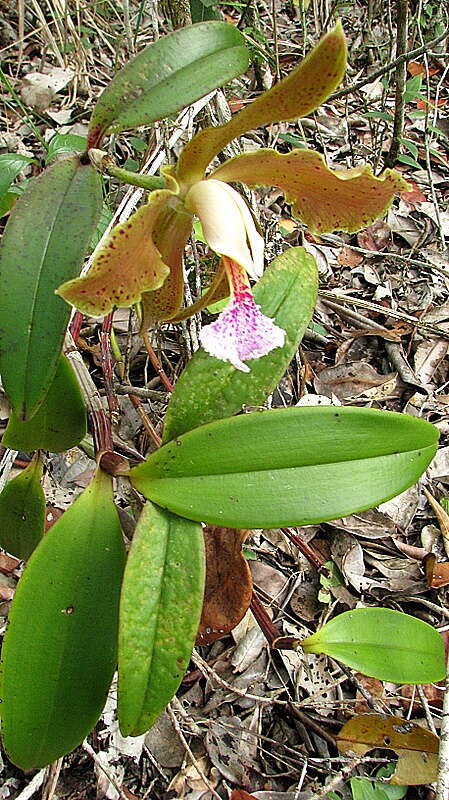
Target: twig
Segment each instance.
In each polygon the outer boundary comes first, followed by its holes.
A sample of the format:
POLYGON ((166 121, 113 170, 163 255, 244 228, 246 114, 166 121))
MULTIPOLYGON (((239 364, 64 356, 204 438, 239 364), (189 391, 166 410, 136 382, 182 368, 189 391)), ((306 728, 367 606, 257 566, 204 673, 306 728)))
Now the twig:
POLYGON ((306 727, 310 729, 313 733, 323 739, 337 751, 337 744, 335 738, 330 734, 320 725, 307 714, 294 706, 290 706, 292 714, 306 727))
POLYGON ((411 60, 421 55, 440 42, 447 38, 449 31, 449 25, 440 35, 426 44, 408 52, 403 54, 386 65, 373 72, 366 78, 359 81, 332 94, 329 100, 331 102, 354 92, 375 81, 376 79, 393 70, 399 65, 409 60, 411 60))
POLYGON ((330 782, 326 784, 322 790, 310 796, 308 800, 324 800, 330 791, 338 787, 341 781, 348 777, 351 773, 363 760, 363 756, 358 756, 353 759, 345 766, 341 770, 330 782))
MULTIPOLYGON (((406 70, 406 62, 404 61, 396 65, 395 74, 395 105, 393 129, 393 136, 389 152, 385 159, 385 165, 393 167, 397 159, 401 145, 401 141, 403 134, 405 114, 405 91, 407 71, 406 70)), ((407 54, 408 24, 408 0, 396 0, 397 19, 396 52, 397 57, 407 54)))
POLYGON ((29 784, 24 788, 20 794, 16 796, 16 800, 30 800, 33 796, 40 788, 44 782, 47 773, 47 769, 45 768, 39 771, 36 775, 34 775, 29 784))
POLYGON ((62 757, 52 763, 47 769, 48 773, 43 791, 42 792, 42 800, 50 800, 54 797, 60 773, 64 758, 62 757))
POLYGON ((216 791, 202 770, 185 737, 181 729, 174 713, 170 705, 167 708, 167 713, 171 720, 180 741, 191 761, 200 778, 211 793, 217 800, 223 800, 216 791))
POLYGON ((112 426, 118 422, 120 411, 119 405, 114 391, 112 362, 110 338, 112 328, 113 312, 111 312, 103 319, 100 337, 101 363, 106 394, 111 421, 112 426))
POLYGON ((319 290, 319 296, 335 301, 352 304, 375 312, 380 314, 411 323, 416 328, 437 336, 444 339, 449 340, 449 333, 438 326, 428 323, 423 322, 412 315, 357 298, 350 295, 339 294, 326 290, 319 290))
POLYGON ((18 454, 18 451, 6 448, 0 462, 0 493, 8 481, 10 473, 14 464, 16 458, 18 454))
POLYGON ((71 335, 67 332, 64 351, 70 362, 77 376, 86 405, 90 428, 91 429, 95 452, 98 453, 105 451, 113 451, 112 431, 110 421, 107 416, 103 407, 100 395, 80 354, 73 342, 71 335))
POLYGON ((166 393, 164 392, 142 387, 137 387, 130 385, 120 384, 122 385, 115 386, 115 392, 119 395, 126 395, 131 394, 144 399, 149 399, 157 401, 164 401, 166 397, 166 393))
POLYGON ((435 800, 446 800, 449 796, 449 661, 448 659, 447 672, 443 704, 440 734, 440 743, 438 765, 438 777, 435 800))
POLYGON ((153 366, 161 380, 164 385, 169 392, 173 391, 174 387, 165 372, 152 346, 147 332, 143 332, 142 336, 148 355, 153 366))
POLYGON ((129 800, 128 795, 123 791, 121 787, 118 783, 115 777, 104 765, 89 743, 85 740, 82 744, 82 747, 88 754, 93 760, 97 766, 103 773, 114 788, 117 792, 121 800, 129 800))

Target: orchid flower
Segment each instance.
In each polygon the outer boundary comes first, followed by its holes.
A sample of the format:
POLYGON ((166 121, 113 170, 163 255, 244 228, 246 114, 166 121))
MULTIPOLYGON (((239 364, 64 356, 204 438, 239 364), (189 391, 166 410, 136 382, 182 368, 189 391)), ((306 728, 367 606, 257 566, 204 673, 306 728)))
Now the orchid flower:
POLYGON ((83 312, 96 316, 106 315, 116 307, 141 303, 143 330, 161 321, 180 321, 230 293, 230 303, 216 320, 201 331, 201 341, 207 352, 243 371, 250 371, 244 361, 262 356, 284 343, 284 331, 260 311, 253 298, 249 278, 257 280, 263 269, 263 242, 245 202, 228 183, 241 182, 251 186, 265 185, 279 187, 292 207, 292 213, 317 234, 339 230, 354 232, 370 224, 388 209, 396 192, 406 190, 409 186, 397 171, 386 169, 381 177, 375 177, 369 165, 346 170, 329 170, 320 154, 306 149, 296 150, 283 154, 264 148, 232 158, 207 174, 209 164, 230 141, 256 127, 308 115, 330 96, 342 79, 346 66, 346 41, 339 22, 288 76, 239 112, 226 124, 199 132, 183 149, 177 165, 162 168, 166 188, 151 192, 147 202, 125 222, 115 227, 98 250, 87 275, 67 282, 58 289, 58 294, 83 312), (219 267, 207 292, 193 305, 183 309, 184 278, 183 269, 184 250, 191 232, 194 215, 200 219, 206 243, 220 256, 219 267))

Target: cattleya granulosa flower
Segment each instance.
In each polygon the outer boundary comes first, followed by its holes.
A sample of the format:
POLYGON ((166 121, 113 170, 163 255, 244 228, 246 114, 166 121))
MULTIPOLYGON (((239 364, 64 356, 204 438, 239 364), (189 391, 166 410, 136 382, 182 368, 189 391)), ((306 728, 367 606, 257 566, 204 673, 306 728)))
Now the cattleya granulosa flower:
POLYGON ((142 329, 163 321, 176 322, 193 314, 213 302, 230 294, 229 304, 215 322, 202 329, 201 342, 209 353, 244 371, 249 369, 243 362, 263 355, 284 344, 284 331, 263 315, 253 299, 248 277, 257 280, 263 269, 263 242, 245 202, 228 183, 241 182, 251 186, 265 185, 279 187, 292 207, 292 213, 317 234, 339 230, 354 232, 370 224, 388 209, 396 192, 406 190, 409 186, 397 171, 388 169, 379 177, 374 177, 370 166, 336 170, 328 169, 321 154, 305 149, 297 149, 285 154, 266 148, 234 157, 207 174, 208 165, 231 140, 254 128, 308 115, 327 99, 339 84, 345 72, 347 52, 342 26, 338 23, 288 76, 239 112, 227 124, 202 130, 184 148, 176 165, 162 168, 166 187, 151 192, 147 202, 125 222, 116 226, 99 249, 88 275, 66 282, 57 292, 81 311, 96 316, 105 315, 118 306, 130 306, 140 301, 142 309, 142 329), (191 233, 194 215, 200 219, 206 241, 220 257, 219 267, 207 292, 189 308, 182 308, 184 286, 183 257, 186 244, 191 233))

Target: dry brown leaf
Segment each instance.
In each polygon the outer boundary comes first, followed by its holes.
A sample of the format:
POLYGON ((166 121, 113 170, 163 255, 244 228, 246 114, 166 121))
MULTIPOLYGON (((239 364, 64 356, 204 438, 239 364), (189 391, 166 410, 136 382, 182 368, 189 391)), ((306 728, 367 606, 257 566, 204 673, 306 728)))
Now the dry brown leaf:
POLYGON ((389 782, 396 785, 418 785, 431 783, 437 779, 437 769, 439 738, 430 731, 410 721, 391 716, 385 717, 367 714, 355 717, 343 726, 337 738, 337 745, 340 753, 352 752, 356 754, 364 755, 374 748, 385 748, 394 751, 398 756, 398 761, 396 769, 389 782))
POLYGON ((424 560, 426 579, 429 586, 433 588, 440 588, 449 585, 449 562, 438 562, 434 553, 428 553, 424 560))
POLYGON ((212 642, 226 635, 240 622, 250 605, 253 585, 251 573, 242 552, 242 545, 250 531, 210 526, 204 529, 206 560, 206 583, 203 609, 197 639, 198 645, 212 642))
POLYGON ((373 388, 378 387, 389 382, 394 378, 394 374, 383 375, 379 374, 370 364, 362 361, 355 361, 326 368, 319 373, 314 382, 314 387, 317 393, 327 395, 328 397, 337 396, 341 401, 350 397, 356 397, 373 388))

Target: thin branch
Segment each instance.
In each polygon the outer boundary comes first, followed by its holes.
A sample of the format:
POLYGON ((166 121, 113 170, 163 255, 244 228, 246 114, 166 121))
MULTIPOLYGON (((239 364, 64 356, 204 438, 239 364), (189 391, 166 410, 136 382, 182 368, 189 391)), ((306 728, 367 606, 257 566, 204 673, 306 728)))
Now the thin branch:
MULTIPOLYGON (((406 62, 404 61, 396 65, 395 74, 395 107, 393 129, 393 136, 389 152, 385 160, 386 166, 393 167, 399 154, 403 134, 405 115, 405 93, 407 72, 406 67, 406 62)), ((397 20, 396 49, 396 57, 407 55, 408 41, 408 0, 396 0, 397 20)))
POLYGON ((409 60, 415 59, 446 38, 449 34, 449 25, 440 35, 426 44, 408 52, 403 54, 386 65, 373 72, 367 77, 349 86, 335 92, 329 99, 331 102, 335 100, 357 91, 367 85, 373 82, 378 78, 395 69, 399 65, 409 60))

